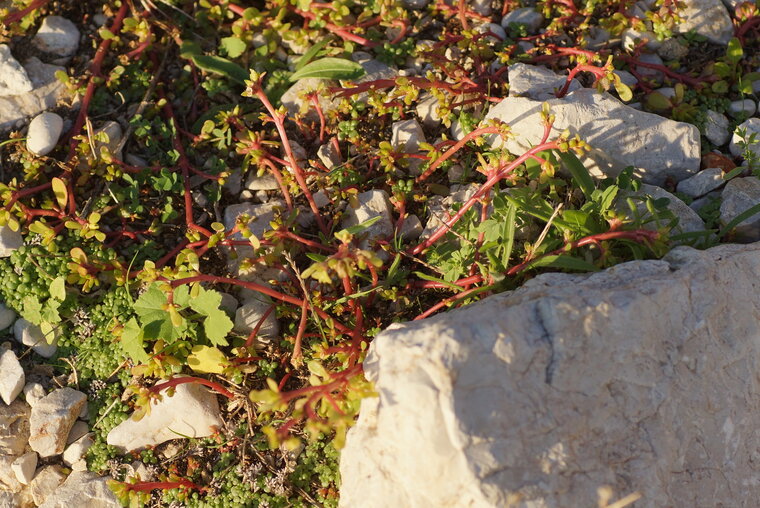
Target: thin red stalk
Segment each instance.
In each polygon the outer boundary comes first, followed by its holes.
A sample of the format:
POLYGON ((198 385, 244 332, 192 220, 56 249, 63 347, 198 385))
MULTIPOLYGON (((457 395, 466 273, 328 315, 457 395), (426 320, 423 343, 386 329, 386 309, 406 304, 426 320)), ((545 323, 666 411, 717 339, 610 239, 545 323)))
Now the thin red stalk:
POLYGON ((305 294, 305 298, 301 310, 301 315, 295 339, 293 352, 291 358, 291 363, 298 364, 302 358, 302 341, 308 320, 308 304, 305 294))
POLYGON ((455 144, 428 167, 428 169, 417 178, 417 182, 421 182, 427 179, 439 166, 460 149, 470 141, 484 134, 498 134, 500 130, 496 127, 486 127, 474 130, 468 134, 461 140, 455 144))
POLYGON ((245 344, 246 347, 251 347, 253 344, 255 338, 258 334, 260 330, 264 323, 267 319, 274 311, 276 307, 275 305, 271 305, 258 321, 256 325, 247 338, 245 344))
POLYGON ((127 487, 128 490, 140 492, 148 492, 159 489, 162 490, 167 490, 177 488, 184 488, 197 490, 202 492, 208 490, 207 489, 187 480, 182 479, 177 481, 157 482, 140 482, 132 484, 128 483, 124 483, 127 487))
POLYGON ((153 393, 159 393, 163 390, 183 384, 191 383, 204 385, 205 386, 230 399, 234 399, 235 395, 231 392, 223 387, 219 384, 202 378, 189 376, 185 377, 177 377, 163 383, 156 384, 148 390, 153 393))
POLYGON ((21 20, 28 14, 46 5, 51 0, 34 0, 30 5, 23 9, 10 13, 3 19, 3 23, 6 28, 10 27, 10 25, 21 20))

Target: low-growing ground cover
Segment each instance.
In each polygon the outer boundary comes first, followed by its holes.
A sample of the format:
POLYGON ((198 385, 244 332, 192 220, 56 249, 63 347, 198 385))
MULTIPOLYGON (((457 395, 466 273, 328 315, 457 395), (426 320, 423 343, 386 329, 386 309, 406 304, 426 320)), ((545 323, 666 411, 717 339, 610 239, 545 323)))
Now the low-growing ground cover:
MULTIPOLYGON (((633 259, 662 256, 676 242, 704 247, 731 238, 733 228, 756 210, 721 224, 719 198, 710 198, 699 210, 707 231, 683 233, 667 199, 642 196, 633 169, 595 180, 581 161, 592 147, 571 132, 553 133, 554 114, 548 107, 542 112, 543 140, 521 154, 493 147, 517 134, 498 121, 482 121, 491 106, 510 94, 510 65, 545 65, 560 74, 554 97, 564 97, 574 86, 595 87, 647 111, 700 128, 704 167, 722 167, 724 179, 753 175, 758 169, 751 132, 745 132, 737 155, 710 153, 728 146, 707 138, 709 111, 725 116, 727 134, 755 113, 731 109, 757 91, 757 6, 747 1, 733 9, 733 37, 724 45, 690 31, 676 35, 684 5, 666 0, 635 4, 631 1, 457 2, 262 2, 190 1, 75 3, 14 0, 3 21, 5 40, 17 55, 36 53, 29 43, 45 15, 59 15, 77 23, 83 41, 58 77, 80 99, 75 107, 55 110, 69 122, 55 149, 40 155, 29 149, 24 129, 9 132, 3 141, 0 225, 22 233, 25 244, 0 261, 0 295, 7 306, 58 343, 52 359, 26 353, 25 366, 49 364, 58 383, 87 391, 94 442, 86 457, 89 470, 114 477, 113 488, 125 502, 158 506, 336 506, 339 498, 338 450, 371 386, 362 376, 362 361, 373 336, 393 322, 417 319, 509 289, 545 270, 592 271, 633 259), (219 394, 225 426, 210 438, 184 440, 125 455, 105 442, 108 432, 132 413, 145 414, 152 400, 171 393, 181 373, 219 394), (667 56, 653 63, 648 44, 672 45, 667 56), (249 314, 239 312, 253 296, 259 298, 249 314), (109 135, 102 128, 108 120, 121 125, 109 135), (135 475, 135 459, 147 467, 135 475)), ((662 184, 675 193, 678 181, 662 184)))

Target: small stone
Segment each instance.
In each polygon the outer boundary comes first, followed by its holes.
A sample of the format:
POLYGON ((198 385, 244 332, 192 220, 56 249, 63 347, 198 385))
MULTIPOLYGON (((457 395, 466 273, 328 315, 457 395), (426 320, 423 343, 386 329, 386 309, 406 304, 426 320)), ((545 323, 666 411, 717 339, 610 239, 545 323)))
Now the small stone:
POLYGON ((724 174, 721 168, 708 168, 699 172, 695 175, 678 183, 677 191, 690 197, 695 198, 702 196, 720 187, 727 182, 722 178, 724 174))
POLYGON ((738 125, 734 132, 729 145, 729 149, 731 154, 736 157, 743 156, 743 148, 740 144, 742 141, 750 144, 747 148, 753 152, 755 156, 760 157, 760 119, 756 118, 750 118, 739 125, 738 125), (753 143, 749 143, 751 135, 755 135, 755 140, 753 143), (740 135, 740 131, 745 131, 745 136, 740 135))
POLYGON ((320 146, 317 152, 317 156, 328 171, 332 170, 343 162, 339 151, 335 147, 335 143, 329 142, 320 146))
POLYGON ((722 194, 722 190, 717 190, 709 193, 693 201, 689 205, 689 207, 696 212, 698 212, 704 207, 708 205, 721 198, 722 194))
POLYGON ((76 51, 79 44, 80 32, 74 23, 69 20, 59 16, 47 16, 43 21, 41 26, 32 41, 34 45, 42 51, 64 57, 73 55, 76 51))
POLYGON ((413 10, 424 10, 428 3, 428 0, 402 0, 402 3, 405 8, 413 10))
MULTIPOLYGON (((13 231, 9 226, 5 225, 6 226, 0 226, 0 258, 8 257, 19 248, 23 245, 23 239, 21 235, 18 231, 13 231)), ((5 322, 9 320, 10 315, 6 312, 4 312, 5 322)))
POLYGON ((12 350, 8 349, 0 353, 0 396, 6 404, 10 404, 21 392, 24 386, 25 380, 25 374, 15 354, 12 350))
POLYGON ((89 427, 87 423, 81 420, 77 420, 74 424, 69 432, 67 437, 66 444, 69 445, 76 441, 85 435, 89 432, 89 427))
POLYGON ((463 183, 462 180, 465 174, 464 168, 459 164, 453 164, 447 171, 447 178, 450 184, 458 184, 463 183))
POLYGON ((477 13, 483 16, 490 16, 492 9, 491 4, 491 0, 473 0, 472 5, 472 9, 477 13))
POLYGON ((274 190, 279 189, 279 185, 274 175, 270 172, 266 172, 260 176, 256 172, 252 172, 248 177, 245 184, 246 190, 253 192, 263 190, 274 190))
POLYGON ((593 51, 597 51, 605 47, 610 40, 611 35, 608 31, 597 26, 593 26, 588 29, 588 32, 586 38, 587 43, 586 48, 593 51))
POLYGON ((28 404, 32 407, 40 400, 46 396, 47 394, 44 388, 40 383, 34 382, 30 382, 25 385, 23 389, 24 398, 28 404))
MULTIPOLYGON (((662 72, 655 68, 641 66, 637 66, 637 71, 643 76, 655 80, 659 80, 662 76, 662 72)), ((639 56, 638 59, 642 63, 660 66, 664 66, 664 63, 660 57, 656 54, 644 53, 639 56)))
MULTIPOLYGON (((723 190, 720 211, 720 221, 724 227, 742 213, 760 202, 760 179, 754 177, 732 178, 723 190)), ((760 241, 760 214, 756 214, 738 224, 734 230, 735 234, 732 238, 735 242, 744 243, 760 241)))
POLYGON ((400 121, 392 123, 392 135, 391 144, 395 150, 404 153, 416 153, 419 149, 419 145, 426 141, 424 133, 421 126, 415 119, 400 121))
POLYGON ((221 292, 221 299, 220 308, 229 314, 234 315, 239 305, 238 300, 234 296, 230 294, 225 292, 221 292))
POLYGON ((29 423, 30 409, 29 405, 20 399, 16 399, 10 405, 0 404, 0 456, 14 457, 22 454, 26 446, 29 436, 29 423))
POLYGON ((68 445, 63 454, 63 462, 70 467, 84 459, 87 452, 94 443, 92 438, 92 434, 86 434, 81 437, 69 445, 68 445))
MULTIPOLYGON (((29 488, 34 502, 38 507, 42 505, 49 496, 51 496, 66 478, 61 466, 57 465, 48 465, 40 469, 35 475, 30 484, 29 488)), ((77 506, 76 503, 70 506, 77 506)))
POLYGON ((102 13, 98 13, 93 16, 93 22, 97 27, 101 27, 107 23, 108 19, 108 17, 102 13))
POLYGON ((330 199, 325 191, 320 189, 320 190, 314 193, 313 196, 314 201, 317 207, 320 209, 330 204, 331 203, 330 199))
POLYGON ((714 43, 726 45, 734 34, 733 24, 726 7, 716 0, 684 0, 685 8, 680 10, 678 16, 682 21, 676 27, 677 33, 686 33, 692 31, 707 38, 714 43))
POLYGON ((305 78, 299 80, 284 93, 281 98, 281 102, 291 116, 298 114, 304 114, 307 120, 318 122, 319 117, 310 101, 305 99, 305 95, 313 92, 317 92, 318 102, 324 115, 338 106, 339 102, 332 99, 326 90, 331 87, 337 85, 333 81, 314 78, 305 78))
POLYGON ((71 508, 75 507, 98 508, 121 508, 121 504, 107 485, 108 478, 99 476, 93 473, 84 471, 73 471, 66 479, 45 501, 39 508, 71 508))
MULTIPOLYGON (((0 330, 3 330, 9 327, 13 324, 17 317, 15 312, 4 304, 0 302, 0 330)), ((0 243, 2 243, 3 230, 0 230, 0 243)), ((19 248, 23 243, 23 238, 20 244, 19 242, 19 248)), ((5 256, 0 255, 1 258, 5 256)))
POLYGON ((30 433, 29 444, 31 448, 39 453, 41 457, 48 457, 63 453, 68 435, 82 407, 87 399, 85 394, 69 387, 65 387, 53 391, 42 399, 32 408, 30 420, 30 433))
POLYGON ((723 146, 730 140, 729 122, 728 118, 723 114, 707 109, 704 127, 704 135, 710 142, 717 146, 723 146))
POLYGON ((415 107, 415 111, 418 117, 422 122, 425 127, 432 128, 438 126, 441 122, 441 118, 438 114, 438 108, 439 104, 437 98, 428 92, 422 92, 415 107))
MULTIPOLYGON (((635 192, 625 192, 622 197, 650 197, 656 200, 658 199, 665 198, 669 200, 667 208, 678 219, 678 223, 674 230, 677 232, 690 232, 705 231, 705 226, 704 221, 687 205, 680 199, 674 195, 657 186, 646 184, 641 184, 639 190, 635 192)), ((642 201, 636 201, 637 214, 641 216, 647 214, 647 209, 646 204, 642 201)), ((641 226, 645 229, 650 229, 654 230, 667 225, 651 221, 641 226)), ((621 210, 625 213, 629 213, 629 209, 627 204, 623 204, 623 199, 619 200, 621 210)))
POLYGON ((44 112, 34 118, 30 123, 27 136, 27 148, 33 153, 37 155, 45 155, 52 151, 55 147, 61 134, 63 127, 63 119, 57 114, 50 112, 44 112))
POLYGON ((507 36, 506 32, 502 26, 498 24, 494 23, 486 23, 476 27, 477 32, 485 34, 491 32, 487 39, 498 41, 502 41, 506 40, 507 36))
POLYGON ((121 126, 117 121, 108 121, 95 131, 96 136, 102 133, 108 137, 108 142, 98 141, 95 142, 95 150, 97 155, 100 156, 101 148, 107 148, 111 155, 117 159, 122 161, 122 149, 119 147, 123 133, 121 126))
POLYGON ((424 229, 418 216, 413 214, 410 214, 405 218, 401 228, 400 235, 404 241, 412 241, 418 239, 424 229))
POLYGON ((754 115, 757 109, 757 103, 753 100, 748 98, 746 99, 738 100, 731 102, 728 108, 728 113, 735 118, 743 115, 748 116, 754 115))
MULTIPOLYGON (((59 71, 65 72, 65 68, 59 66, 46 64, 35 57, 31 57, 23 63, 23 67, 32 83, 34 89, 29 92, 25 92, 14 95, 4 96, 0 95, 0 129, 21 128, 18 122, 26 123, 26 118, 35 116, 44 111, 55 107, 73 97, 64 84, 55 77, 55 73, 59 71)), ((0 76, 4 76, 8 73, 3 71, 0 62, 0 76)), ((76 108, 76 104, 71 105, 76 108)))
POLYGON ((175 439, 179 439, 181 435, 197 438, 211 435, 224 425, 220 414, 219 405, 216 395, 207 388, 195 383, 185 383, 177 386, 173 397, 163 393, 161 400, 152 404, 150 412, 138 421, 129 418, 110 431, 107 436, 107 443, 129 452, 150 446, 154 446, 175 439))
POLYGON ((501 21, 501 25, 504 29, 509 30, 510 24, 514 23, 525 26, 529 35, 534 34, 540 28, 544 21, 544 17, 532 7, 525 7, 512 10, 505 15, 504 16, 501 21))
POLYGON ((15 456, 4 455, 0 455, 0 492, 7 490, 16 493, 20 492, 23 488, 23 484, 19 482, 12 468, 12 464, 16 458, 15 456))
POLYGON ((660 46, 656 51, 661 58, 666 61, 675 60, 679 60, 687 56, 689 52, 688 45, 682 44, 678 38, 669 38, 664 40, 660 46))
POLYGON ((676 97, 676 93, 675 88, 671 87, 662 87, 655 90, 654 91, 660 94, 669 99, 673 99, 676 97))
POLYGON ((31 323, 22 318, 18 318, 14 324, 14 335, 17 341, 32 349, 37 354, 45 358, 49 358, 53 356, 57 350, 57 335, 53 340, 52 344, 49 344, 41 330, 38 326, 31 323))
MULTIPOLYGON (((539 65, 530 65, 522 63, 516 63, 509 66, 508 72, 509 86, 509 93, 510 97, 528 97, 537 100, 546 100, 556 98, 556 92, 562 89, 567 81, 567 77, 556 73, 550 69, 539 65)), ((583 88, 577 80, 573 79, 569 85, 568 92, 583 88)))
POLYGON ((621 43, 624 49, 631 51, 640 41, 646 41, 645 47, 651 51, 657 51, 661 45, 660 41, 658 41, 654 33, 646 31, 642 31, 632 28, 628 28, 623 31, 621 35, 621 43))
POLYGON ((614 72, 620 79, 622 83, 632 88, 636 86, 638 82, 638 80, 634 75, 627 71, 623 70, 616 70, 612 72, 614 72))
POLYGON ((12 55, 9 47, 4 44, 0 44, 0 96, 10 96, 22 94, 32 91, 34 87, 32 82, 26 71, 16 59, 12 55))
MULTIPOLYGON (((250 334, 256 327, 267 312, 273 305, 271 299, 265 295, 259 295, 261 296, 248 299, 243 304, 236 312, 233 330, 245 335, 250 334)), ((278 336, 279 332, 279 325, 274 310, 272 310, 262 324, 257 334, 257 338, 266 342, 278 336)))
POLYGON ((37 464, 38 455, 34 452, 29 452, 15 459, 11 465, 11 467, 18 481, 23 484, 26 485, 30 483, 34 475, 37 464))
POLYGON ((356 205, 351 205, 347 207, 342 224, 343 229, 357 225, 379 216, 379 220, 357 235, 359 237, 364 237, 360 244, 361 249, 367 249, 375 240, 392 238, 394 229, 391 212, 391 207, 388 194, 383 190, 375 189, 358 194, 356 198, 356 205))

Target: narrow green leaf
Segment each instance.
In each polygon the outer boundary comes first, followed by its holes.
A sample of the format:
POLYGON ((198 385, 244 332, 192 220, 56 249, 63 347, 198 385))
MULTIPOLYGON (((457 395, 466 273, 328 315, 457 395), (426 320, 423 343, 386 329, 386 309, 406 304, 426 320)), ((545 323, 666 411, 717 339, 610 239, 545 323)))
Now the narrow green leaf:
POLYGON ((760 204, 756 204, 738 215, 721 229, 718 233, 718 237, 722 237, 732 230, 742 222, 747 219, 759 213, 760 213, 760 204))
POLYGON ((516 230, 516 207, 511 203, 509 203, 506 217, 504 219, 504 225, 503 238, 505 242, 501 259, 503 267, 507 267, 513 250, 515 232, 516 230))
POLYGON ((383 218, 379 215, 357 225, 348 227, 341 231, 335 234, 337 235, 345 232, 351 235, 355 235, 367 229, 383 218))
POLYGON ((245 69, 231 61, 220 57, 204 55, 192 54, 190 57, 196 65, 201 69, 208 72, 224 76, 242 85, 244 85, 249 76, 245 69))
POLYGON ((321 50, 331 42, 331 38, 328 37, 321 40, 314 45, 305 52, 296 62, 294 67, 296 71, 301 69, 315 58, 321 50))
POLYGON ((331 57, 327 57, 312 62, 306 65, 291 75, 289 80, 294 81, 305 78, 335 79, 354 80, 363 76, 365 72, 361 65, 349 60, 331 57))
POLYGON ((598 268, 582 259, 567 255, 548 255, 535 260, 529 266, 529 268, 546 267, 565 269, 570 270, 587 272, 590 271, 598 271, 598 268))
POLYGON ((558 152, 559 157, 570 172, 575 182, 581 189, 586 198, 590 200, 595 188, 594 181, 586 167, 582 163, 574 153, 567 151, 569 152, 558 152))

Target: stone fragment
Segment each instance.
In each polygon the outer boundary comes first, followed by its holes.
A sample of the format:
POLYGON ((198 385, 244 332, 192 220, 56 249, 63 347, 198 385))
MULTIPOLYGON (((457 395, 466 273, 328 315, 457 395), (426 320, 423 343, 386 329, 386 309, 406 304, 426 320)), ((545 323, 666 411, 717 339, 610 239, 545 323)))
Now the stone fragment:
POLYGON ((225 292, 221 292, 222 300, 221 298, 220 308, 227 312, 229 315, 234 315, 239 305, 237 298, 230 294, 225 292))
POLYGON ((410 214, 405 218, 401 228, 400 235, 404 241, 414 241, 421 235, 423 228, 420 220, 418 216, 413 214, 410 214))
POLYGON ((0 396, 5 404, 10 404, 21 392, 24 386, 25 380, 25 374, 14 352, 10 349, 0 350, 0 379, 0 396))
MULTIPOLYGON (((363 83, 383 79, 395 79, 397 75, 397 71, 385 64, 373 58, 371 54, 360 51, 355 51, 350 58, 361 65, 365 72, 363 76, 356 80, 356 83, 363 83)), ((361 95, 356 96, 360 97, 361 95)))
MULTIPOLYGON (((700 161, 700 141, 698 127, 685 123, 672 121, 655 114, 641 112, 623 104, 608 94, 589 89, 582 89, 571 93, 562 99, 554 99, 547 101, 556 118, 549 140, 554 138, 568 128, 571 136, 578 135, 591 146, 591 151, 584 156, 583 161, 594 176, 615 176, 628 166, 635 166, 640 177, 647 183, 662 185, 669 176, 678 182, 698 172, 700 161)), ((542 102, 520 97, 509 97, 504 99, 486 115, 485 120, 498 119, 510 125, 513 136, 503 146, 500 137, 492 136, 493 148, 504 147, 514 154, 520 155, 540 142, 544 129, 540 117, 542 102)))
MULTIPOLYGON (((12 325, 16 319, 16 314, 13 310, 9 308, 4 304, 0 302, 0 330, 4 330, 12 325)), ((16 241, 13 242, 13 246, 17 244, 19 248, 23 243, 23 239, 19 234, 18 238, 22 238, 20 242, 16 241)), ((4 226, 0 231, 0 243, 2 243, 3 231, 5 228, 4 226)), ((0 257, 5 257, 1 252, 0 257)), ((15 250, 16 246, 12 249, 15 250)), ((0 247, 0 251, 2 250, 0 247)))
POLYGON ((610 32, 598 26, 590 26, 585 38, 586 40, 586 48, 593 51, 597 51, 605 47, 610 40, 611 36, 610 32))
POLYGON ((425 136, 421 126, 414 118, 409 120, 397 121, 392 124, 392 133, 391 144, 394 150, 404 153, 414 153, 418 151, 420 144, 426 142, 425 136))
POLYGON ((69 445, 76 441, 85 435, 89 432, 89 427, 87 423, 81 420, 77 420, 73 425, 67 437, 66 444, 69 445))
POLYGON ((669 38, 664 40, 656 51, 661 58, 666 61, 675 60, 679 60, 687 56, 689 52, 688 44, 682 44, 678 38, 669 38))
POLYGON ((63 454, 63 461, 67 466, 72 467, 83 461, 88 450, 94 443, 92 438, 92 434, 86 434, 66 447, 63 454))
POLYGON ((37 464, 37 454, 34 452, 29 452, 16 458, 11 465, 11 468, 17 479, 20 483, 26 485, 30 483, 34 475, 37 464))
POLYGON ((695 175, 687 179, 680 182, 677 187, 677 191, 690 197, 695 198, 702 196, 720 187, 727 182, 722 178, 724 174, 721 168, 708 168, 699 172, 695 175))
MULTIPOLYGON (((35 505, 39 507, 45 503, 46 499, 54 493, 66 478, 61 466, 57 465, 49 465, 39 469, 30 483, 29 488, 35 505)), ((73 503, 69 508, 78 505, 73 503)))
POLYGON ((40 400, 46 396, 47 394, 43 386, 39 383, 33 382, 29 382, 23 388, 24 398, 31 408, 40 400))
POLYGON ((484 23, 476 27, 477 33, 489 33, 488 39, 492 41, 497 41, 497 42, 506 40, 507 36, 506 32, 502 26, 498 24, 494 23, 484 23))
MULTIPOLYGON (((238 332, 247 336, 254 330, 264 316, 269 311, 273 304, 270 298, 265 295, 257 295, 246 300, 241 307, 235 311, 234 331, 238 332)), ((277 337, 279 333, 279 323, 273 309, 264 320, 257 334, 257 338, 261 341, 268 342, 272 339, 277 337)))
MULTIPOLYGON (((8 257, 16 250, 23 245, 23 239, 21 235, 18 231, 14 231, 6 225, 7 226, 0 226, 0 258, 8 257)), ((6 318, 3 322, 7 322, 10 316, 7 311, 10 310, 6 308, 6 312, 3 313, 3 317, 6 318)), ((12 314, 15 318, 15 313, 12 314)))
POLYGON ((19 482, 18 478, 13 470, 12 465, 16 458, 16 456, 8 455, 0 455, 0 492, 7 490, 16 493, 20 492, 23 488, 23 484, 19 482))
POLYGON ((320 146, 317 152, 318 157, 327 170, 331 170, 343 163, 342 156, 331 141, 320 146))
MULTIPOLYGON (((543 66, 539 66, 520 63, 516 63, 509 66, 508 74, 509 84, 509 97, 528 97, 535 100, 547 100, 556 98, 556 92, 563 88, 567 78, 543 66)), ((576 79, 572 79, 569 89, 570 92, 582 88, 576 79)))
POLYGON ((707 110, 704 127, 704 135, 710 142, 719 147, 725 145, 729 140, 731 136, 729 129, 729 120, 725 115, 711 110, 707 110))
POLYGON ((373 340, 363 368, 379 397, 363 399, 358 423, 349 431, 340 466, 342 480, 340 506, 371 508, 447 506, 598 507, 597 488, 608 484, 619 498, 634 491, 642 494, 643 506, 750 506, 757 497, 757 415, 760 410, 760 380, 756 375, 760 358, 760 302, 757 298, 757 278, 760 271, 760 244, 750 245, 722 245, 703 252, 680 246, 661 260, 631 261, 594 274, 541 274, 522 287, 428 319, 390 326, 373 340))
POLYGON ((170 397, 164 393, 161 400, 152 404, 150 412, 139 421, 129 418, 110 431, 107 436, 107 443, 128 452, 159 444, 186 436, 198 438, 211 435, 224 425, 222 420, 216 395, 206 387, 193 383, 185 383, 177 386, 174 395, 170 397))
POLYGON ((621 34, 621 43, 624 49, 631 51, 640 42, 646 41, 645 48, 651 51, 656 51, 661 47, 661 42, 657 40, 656 36, 654 33, 647 31, 643 31, 632 28, 626 28, 621 34))
POLYGON ((32 40, 33 44, 42 51, 64 57, 73 55, 76 51, 79 44, 80 32, 74 23, 67 19, 59 16, 47 16, 43 21, 36 35, 32 40))
POLYGON ((684 0, 685 8, 678 11, 678 16, 682 20, 676 27, 676 31, 680 33, 686 33, 692 30, 698 34, 717 44, 727 44, 734 33, 732 21, 726 8, 720 2, 713 0, 684 0))
MULTIPOLYGON (((646 66, 637 66, 637 71, 641 76, 646 77, 658 82, 662 79, 662 73, 659 69, 646 66)), ((664 63, 660 56, 654 53, 644 53, 638 56, 638 61, 647 64, 659 66, 663 66, 664 63)))
POLYGON ((627 71, 623 70, 616 70, 612 72, 614 72, 620 79, 622 83, 632 88, 636 86, 638 82, 638 80, 634 75, 627 71))
POLYGON ((754 115, 757 110, 757 103, 753 100, 749 98, 745 98, 747 99, 742 99, 731 102, 728 108, 728 113, 732 116, 736 118, 740 116, 750 116, 754 115))
MULTIPOLYGON (((64 84, 54 76, 57 71, 66 71, 63 67, 42 63, 36 56, 24 61, 23 65, 34 88, 31 92, 26 92, 8 96, 0 96, 0 129, 14 128, 18 122, 28 117, 34 116, 44 111, 55 107, 73 97, 67 90, 64 84)), ((78 106, 78 103, 74 102, 73 106, 78 106)))
MULTIPOLYGON (((708 205, 712 205, 716 200, 720 200, 722 194, 722 190, 717 190, 709 193, 693 201, 689 205, 689 207, 696 212, 699 212, 703 208, 708 205)), ((720 204, 718 202, 718 207, 720 204)))
POLYGON ((123 131, 121 126, 118 122, 109 120, 95 131, 95 135, 104 134, 108 137, 108 142, 98 141, 95 142, 95 150, 98 156, 100 155, 101 148, 107 148, 112 156, 119 160, 123 160, 122 147, 120 147, 123 131))
MULTIPOLYGON (((720 209, 720 221, 724 227, 739 215, 760 202, 760 179, 754 177, 733 178, 726 185, 722 194, 722 201, 720 209)), ((760 214, 755 214, 736 225, 732 239, 737 242, 746 243, 760 241, 760 214)))
POLYGON ((428 3, 428 0, 402 0, 402 4, 405 8, 413 10, 424 10, 428 3))
POLYGON ((736 127, 731 139, 729 146, 729 150, 732 155, 736 157, 743 156, 743 152, 744 148, 741 146, 742 142, 748 144, 747 148, 756 156, 760 158, 760 118, 750 118, 745 121, 736 127), (754 142, 750 142, 753 135, 754 137, 754 142))
POLYGON ((260 177, 255 171, 250 173, 246 180, 245 185, 246 190, 253 192, 261 190, 274 190, 279 189, 279 185, 274 175, 269 172, 264 172, 260 177))
MULTIPOLYGON (((705 224, 698 214, 679 198, 659 187, 646 184, 641 184, 638 192, 624 193, 621 197, 626 197, 643 198, 650 197, 656 200, 664 198, 669 200, 667 208, 678 220, 678 224, 674 227, 675 233, 680 233, 701 231, 705 231, 705 224)), ((636 200, 636 213, 640 218, 649 215, 645 202, 642 200, 636 200)), ((653 220, 642 225, 646 229, 656 230, 669 225, 669 221, 663 223, 653 220)), ((624 199, 618 199, 619 205, 625 209, 626 213, 633 213, 629 208, 627 204, 623 205, 624 199)))
POLYGON ((73 471, 66 479, 45 501, 39 508, 71 508, 80 506, 90 508, 121 508, 121 504, 109 488, 107 482, 108 478, 99 476, 90 472, 73 471))
POLYGON ((18 508, 22 506, 19 497, 16 493, 9 491, 4 490, 0 490, 0 508, 18 508))
POLYGON ((415 107, 415 111, 417 116, 425 127, 432 128, 438 126, 441 122, 441 118, 438 113, 438 99, 428 92, 422 92, 415 107))
POLYGON ((514 23, 520 25, 524 25, 529 35, 536 33, 543 23, 544 19, 541 13, 537 12, 535 8, 531 7, 524 7, 511 10, 506 14, 504 16, 501 21, 501 26, 507 30, 509 30, 511 24, 514 23))
POLYGON ((57 143, 63 128, 63 119, 57 114, 50 112, 45 112, 35 117, 31 122, 29 126, 26 143, 29 150, 36 155, 46 155, 54 149, 57 143))
POLYGON ((53 391, 36 403, 31 412, 29 446, 42 457, 48 457, 63 453, 68 435, 77 417, 87 400, 85 394, 69 387, 65 387, 53 391))
POLYGON ((48 343, 44 335, 39 327, 29 322, 22 318, 20 318, 15 321, 13 330, 15 339, 26 346, 31 348, 37 354, 45 358, 49 358, 53 356, 57 350, 57 337, 54 338, 51 344, 48 343))
POLYGON ((26 71, 16 59, 12 55, 9 47, 4 44, 0 44, 0 96, 10 96, 22 94, 32 91, 34 86, 26 71))
POLYGON ((313 92, 317 92, 318 103, 324 115, 336 108, 339 102, 332 99, 327 89, 337 85, 335 82, 316 78, 305 78, 299 80, 284 93, 281 98, 281 102, 291 116, 298 114, 303 114, 308 120, 318 122, 319 117, 310 101, 305 99, 305 95, 313 92))
POLYGON ((20 455, 24 452, 29 436, 29 425, 30 409, 29 405, 20 399, 16 399, 10 405, 0 404, 0 456, 5 456, 12 457, 20 455))
POLYGON ((359 245, 363 249, 370 248, 375 240, 392 238, 394 229, 391 212, 391 207, 388 194, 383 190, 375 189, 358 194, 356 201, 356 207, 350 204, 346 210, 342 224, 343 229, 357 225, 379 216, 379 220, 357 235, 357 237, 363 237, 359 245))

